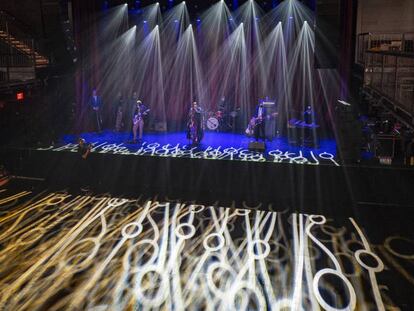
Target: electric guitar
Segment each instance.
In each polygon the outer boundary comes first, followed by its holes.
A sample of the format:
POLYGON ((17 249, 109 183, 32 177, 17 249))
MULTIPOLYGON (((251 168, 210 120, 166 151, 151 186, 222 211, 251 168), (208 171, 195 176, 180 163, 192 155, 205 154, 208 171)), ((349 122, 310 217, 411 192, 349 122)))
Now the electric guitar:
POLYGON ((262 123, 263 123, 264 120, 269 120, 278 116, 278 112, 265 116, 267 117, 252 117, 245 132, 247 136, 253 136, 254 134, 255 128, 262 123))
POLYGON ((133 120, 133 124, 136 125, 141 121, 142 121, 143 117, 147 115, 150 111, 150 109, 147 109, 146 111, 142 113, 140 112, 135 115, 133 120))

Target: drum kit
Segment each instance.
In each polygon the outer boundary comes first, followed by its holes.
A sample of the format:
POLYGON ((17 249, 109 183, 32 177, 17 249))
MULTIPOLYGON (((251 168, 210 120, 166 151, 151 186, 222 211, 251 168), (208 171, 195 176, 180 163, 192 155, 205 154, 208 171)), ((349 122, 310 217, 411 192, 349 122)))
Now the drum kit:
POLYGON ((206 125, 207 129, 212 130, 210 131, 225 130, 229 130, 233 128, 235 123, 235 119, 239 115, 239 111, 241 109, 237 109, 239 110, 231 111, 230 113, 225 113, 225 112, 221 110, 215 111, 217 112, 211 111, 207 112, 206 121, 206 125))

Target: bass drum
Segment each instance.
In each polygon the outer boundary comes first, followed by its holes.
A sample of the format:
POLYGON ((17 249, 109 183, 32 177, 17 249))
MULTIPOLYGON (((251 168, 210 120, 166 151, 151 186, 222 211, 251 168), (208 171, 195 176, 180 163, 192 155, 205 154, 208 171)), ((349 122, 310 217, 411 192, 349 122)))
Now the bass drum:
POLYGON ((219 121, 218 119, 214 117, 210 117, 207 121, 207 128, 212 131, 217 130, 219 126, 219 121))

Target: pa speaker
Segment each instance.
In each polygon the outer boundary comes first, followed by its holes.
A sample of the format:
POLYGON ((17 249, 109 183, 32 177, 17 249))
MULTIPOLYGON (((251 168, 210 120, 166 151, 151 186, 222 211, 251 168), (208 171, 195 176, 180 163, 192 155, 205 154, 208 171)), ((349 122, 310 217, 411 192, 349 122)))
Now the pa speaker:
POLYGON ((340 10, 341 12, 340 0, 317 0, 316 11, 315 47, 315 64, 316 68, 325 69, 338 67, 340 46, 340 10))
POLYGON ((263 142, 250 142, 248 148, 251 151, 264 152, 266 148, 265 143, 263 142))

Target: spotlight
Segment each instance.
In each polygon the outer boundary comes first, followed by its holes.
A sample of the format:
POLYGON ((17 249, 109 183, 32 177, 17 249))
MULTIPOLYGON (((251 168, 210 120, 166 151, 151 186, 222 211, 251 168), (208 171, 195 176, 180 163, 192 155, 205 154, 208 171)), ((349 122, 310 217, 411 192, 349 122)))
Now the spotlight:
POLYGON ((145 20, 142 22, 145 24, 148 22, 145 20))

